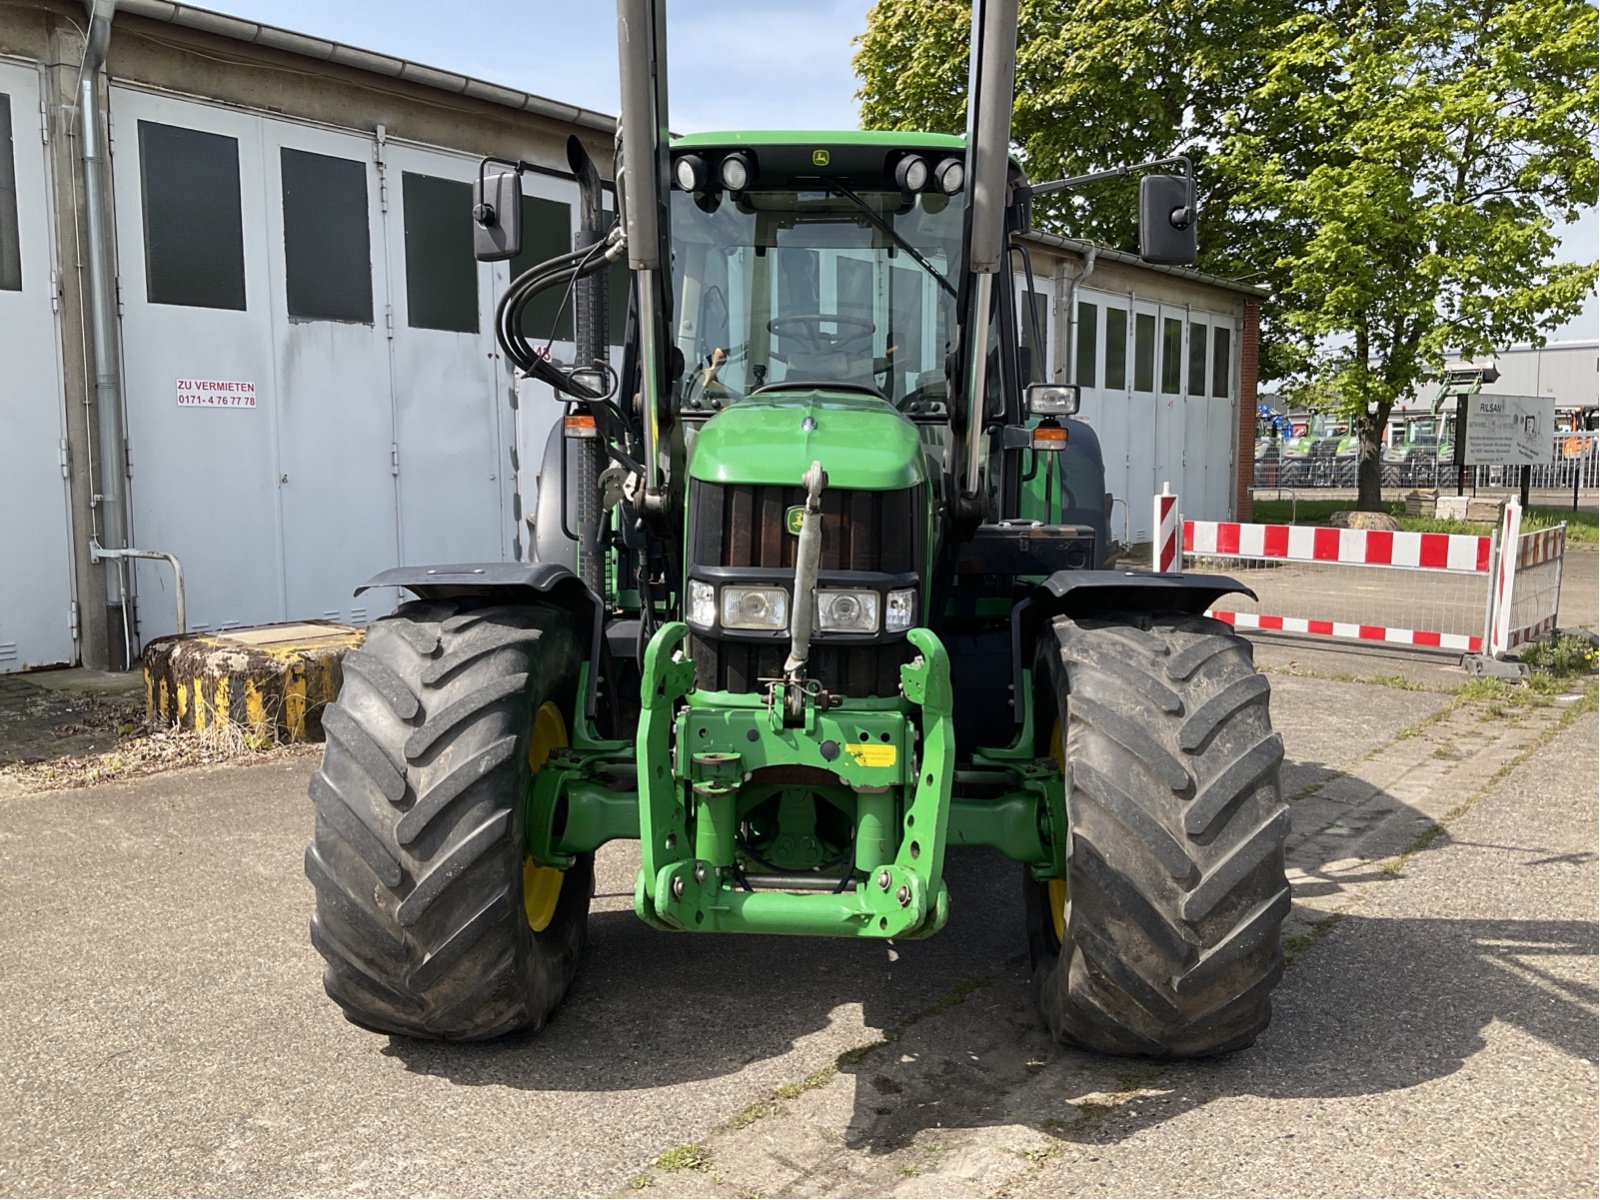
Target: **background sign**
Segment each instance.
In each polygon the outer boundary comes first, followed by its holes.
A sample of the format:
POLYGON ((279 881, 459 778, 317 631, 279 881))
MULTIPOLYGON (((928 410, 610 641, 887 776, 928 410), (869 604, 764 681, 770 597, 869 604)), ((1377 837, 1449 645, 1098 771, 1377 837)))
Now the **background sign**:
POLYGON ((1538 397, 1480 394, 1467 397, 1465 451, 1465 465, 1511 465, 1548 463, 1552 461, 1555 433, 1553 396, 1538 397))
POLYGON ((255 384, 249 381, 177 378, 176 383, 177 405, 181 407, 198 407, 248 409, 256 406, 255 384))

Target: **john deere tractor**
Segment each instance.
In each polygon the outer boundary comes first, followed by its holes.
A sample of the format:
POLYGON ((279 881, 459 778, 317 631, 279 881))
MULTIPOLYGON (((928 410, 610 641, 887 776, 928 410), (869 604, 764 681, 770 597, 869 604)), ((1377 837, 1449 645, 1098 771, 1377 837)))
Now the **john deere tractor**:
MULTIPOLYGON (((946 887, 946 853, 984 847, 1018 863, 1038 1007, 1055 1036, 1102 1052, 1163 1057, 1210 1055, 1249 1044, 1267 1023, 1287 908, 1279 740, 1248 644, 1202 612, 1238 584, 1223 577, 1111 570, 1100 452, 1071 386, 1044 382, 1027 352, 1012 273, 1029 273, 1030 198, 1083 180, 1031 185, 1008 151, 1015 50, 1016 0, 975 4, 969 126, 964 137, 903 132, 666 134, 665 24, 656 0, 618 2, 623 90, 613 224, 593 165, 573 147, 587 228, 571 253, 522 274, 500 304, 499 335, 509 357, 565 405, 539 481, 533 560, 393 569, 366 586, 401 586, 417 597, 373 625, 326 717, 326 755, 311 784, 317 828, 306 858, 327 991, 354 1023, 393 1035, 476 1040, 541 1026, 569 989, 583 951, 597 849, 618 838, 638 842, 634 910, 664 936, 738 932, 902 940, 936 935, 961 899, 946 887), (531 298, 570 290, 577 312, 577 362, 551 362, 522 330, 531 298), (632 290, 621 369, 605 363, 605 267, 625 260, 632 290)), ((1193 261, 1194 189, 1182 159, 1110 169, 1090 179, 1179 165, 1141 178, 1141 251, 1153 262, 1193 261)), ((520 164, 485 161, 473 216, 480 257, 510 257, 520 245, 520 164)))

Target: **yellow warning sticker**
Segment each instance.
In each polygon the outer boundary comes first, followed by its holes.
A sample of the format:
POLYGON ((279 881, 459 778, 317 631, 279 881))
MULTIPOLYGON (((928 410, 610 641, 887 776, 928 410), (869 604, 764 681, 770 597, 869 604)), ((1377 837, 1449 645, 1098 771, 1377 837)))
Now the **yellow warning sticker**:
POLYGON ((845 751, 852 756, 859 766, 873 768, 882 768, 893 767, 897 760, 897 749, 893 744, 865 743, 847 743, 844 747, 845 751))

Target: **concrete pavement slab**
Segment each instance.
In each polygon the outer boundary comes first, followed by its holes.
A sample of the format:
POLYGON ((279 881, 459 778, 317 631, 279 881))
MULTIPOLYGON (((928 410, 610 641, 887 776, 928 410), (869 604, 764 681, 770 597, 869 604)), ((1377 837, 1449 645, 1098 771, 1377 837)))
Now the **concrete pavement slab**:
MULTIPOLYGON (((602 852, 589 951, 569 1002, 539 1035, 474 1047, 379 1038, 345 1023, 320 990, 320 962, 305 936, 311 900, 300 866, 312 814, 303 789, 314 759, 181 772, 94 788, 0 800, 0 909, 10 917, 0 938, 0 1092, 22 1100, 0 1116, 0 1194, 580 1195, 643 1191, 730 1194, 969 1194, 1050 1181, 1070 1152, 1090 1164, 1184 1119, 1199 1122, 1171 1152, 1210 1162, 1250 1156, 1265 1133, 1211 1116, 1250 1098, 1302 1105, 1301 1116, 1435 1082, 1502 1044, 1486 1014, 1529 990, 1505 968, 1483 968, 1463 936, 1412 923, 1397 942, 1361 939, 1362 970, 1342 982, 1309 974, 1352 931, 1381 928, 1363 904, 1313 947, 1284 983, 1274 1030, 1256 1051, 1152 1081, 1149 1067, 1055 1048, 1037 1026, 1022 968, 1019 871, 993 855, 952 856, 952 924, 929 942, 890 945, 798 939, 671 936, 648 930, 630 912, 635 855, 624 845, 602 852), (1353 1014, 1384 1013, 1394 995, 1422 1011, 1429 994, 1455 997, 1481 975, 1502 990, 1461 999, 1420 1060, 1405 1062, 1387 1021, 1354 1021, 1353 1014), (652 1166, 665 1150, 701 1143, 700 1170, 652 1166), (1449 985, 1395 989, 1412 960, 1449 985)), ((1380 762, 1396 731, 1439 713, 1446 696, 1274 675, 1274 710, 1296 779, 1318 788, 1380 762)), ((1120 1188, 1121 1174, 1059 1176, 1064 1190, 1221 1191, 1231 1176, 1145 1174, 1142 1187, 1120 1188)), ((1293 1158, 1304 1191, 1342 1191, 1343 1160, 1293 1158)), ((1531 959, 1539 971, 1586 962, 1582 939, 1563 925, 1558 952, 1531 959)), ((1567 858, 1574 838, 1541 814, 1539 857, 1567 858)), ((1505 1038, 1547 1027, 1526 1016, 1510 1020, 1505 1038)), ((1423 856, 1397 877, 1365 869, 1401 889, 1423 856)), ((1560 1009, 1552 1019, 1569 1045, 1575 1037, 1560 1009)), ((1412 737, 1420 761, 1435 747, 1412 737)), ((1352 1134, 1350 1154, 1371 1148, 1352 1134)))

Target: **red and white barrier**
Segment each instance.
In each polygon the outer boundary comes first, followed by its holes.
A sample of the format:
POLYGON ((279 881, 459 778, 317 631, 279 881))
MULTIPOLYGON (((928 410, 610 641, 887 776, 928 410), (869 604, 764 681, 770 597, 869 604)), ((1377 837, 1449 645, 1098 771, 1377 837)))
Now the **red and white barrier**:
POLYGON ((1334 563, 1481 574, 1488 571, 1492 540, 1490 536, 1385 531, 1285 525, 1185 521, 1184 526, 1184 552, 1197 555, 1255 558, 1289 562, 1334 563))
POLYGON ((1483 639, 1479 636, 1353 623, 1268 615, 1209 610, 1207 615, 1240 628, 1265 630, 1453 650, 1474 654, 1482 649, 1483 639))
POLYGON ((1152 569, 1157 573, 1182 573, 1182 549, 1179 539, 1181 518, 1177 505, 1178 497, 1170 492, 1170 484, 1164 481, 1162 492, 1154 498, 1154 504, 1152 528, 1155 532, 1152 544, 1152 569))
MULTIPOLYGON (((1182 555, 1260 560, 1265 564, 1291 563, 1401 570, 1477 578, 1480 584, 1461 583, 1468 591, 1453 602, 1457 628, 1418 628, 1404 621, 1404 607, 1393 613, 1396 622, 1333 620, 1288 613, 1253 613, 1214 608, 1207 614, 1242 629, 1255 629, 1475 653, 1501 654, 1554 628, 1564 547, 1565 527, 1520 534, 1521 509, 1512 502, 1494 536, 1406 532, 1188 520, 1182 522, 1182 555), (1483 613, 1482 633, 1461 631, 1479 628, 1475 613, 1483 613)), ((1163 512, 1176 512, 1177 498, 1165 492, 1156 498, 1158 522, 1163 512)), ((1156 541, 1155 562, 1162 562, 1162 542, 1156 541)))
POLYGON ((1564 557, 1566 525, 1548 529, 1521 532, 1521 509, 1514 503, 1508 503, 1500 526, 1500 545, 1507 548, 1501 555, 1496 569, 1494 605, 1490 625, 1489 653, 1497 657, 1517 647, 1555 630, 1564 557))

